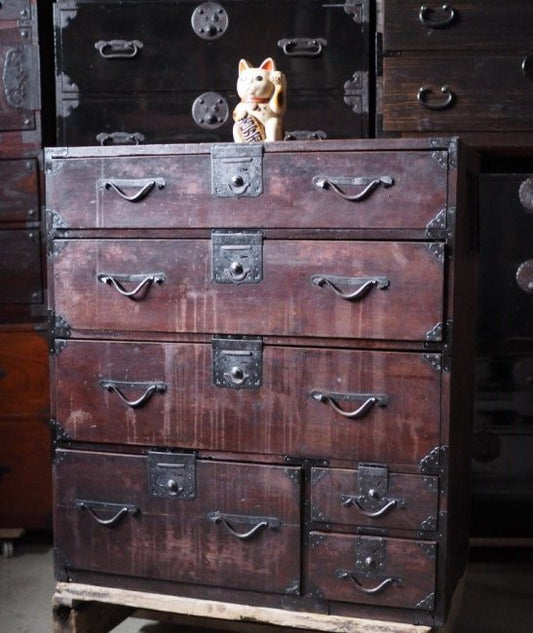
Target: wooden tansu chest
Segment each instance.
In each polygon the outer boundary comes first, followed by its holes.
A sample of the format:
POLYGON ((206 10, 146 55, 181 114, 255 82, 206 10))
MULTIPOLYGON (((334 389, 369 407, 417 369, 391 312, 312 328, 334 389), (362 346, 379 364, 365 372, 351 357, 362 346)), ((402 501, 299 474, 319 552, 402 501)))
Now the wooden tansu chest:
POLYGON ((53 410, 56 438, 54 462, 56 575, 60 580, 295 611, 431 625, 444 622, 453 592, 465 568, 467 536, 468 440, 471 414, 474 228, 468 197, 476 172, 471 157, 457 139, 341 141, 50 149, 46 155, 53 410))

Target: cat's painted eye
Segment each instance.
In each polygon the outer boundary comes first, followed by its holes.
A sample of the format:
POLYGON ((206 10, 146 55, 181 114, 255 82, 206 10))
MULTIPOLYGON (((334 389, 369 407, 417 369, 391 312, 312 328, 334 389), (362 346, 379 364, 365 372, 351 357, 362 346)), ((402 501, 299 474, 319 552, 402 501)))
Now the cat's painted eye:
POLYGON ((257 77, 256 75, 256 80, 259 81, 263 81, 263 76, 259 75, 257 77))

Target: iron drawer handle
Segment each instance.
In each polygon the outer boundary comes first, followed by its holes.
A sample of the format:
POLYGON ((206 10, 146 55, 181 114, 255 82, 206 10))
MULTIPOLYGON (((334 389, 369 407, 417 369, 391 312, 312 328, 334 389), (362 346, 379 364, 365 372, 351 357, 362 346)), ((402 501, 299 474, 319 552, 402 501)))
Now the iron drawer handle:
POLYGON ((341 579, 348 579, 352 581, 356 588, 366 594, 376 594, 388 588, 395 583, 402 584, 402 578, 387 577, 380 583, 374 587, 368 588, 363 586, 353 573, 345 570, 340 569, 336 571, 337 577, 341 579))
POLYGON ((137 274, 127 275, 99 273, 96 278, 100 283, 111 285, 123 296, 133 299, 137 299, 145 295, 148 289, 153 283, 162 284, 166 279, 165 273, 154 273, 146 275, 142 274, 138 275, 137 274), (135 288, 128 291, 122 284, 125 282, 139 282, 135 288))
POLYGON ((419 21, 425 26, 435 29, 445 28, 453 23, 457 17, 457 11, 447 4, 443 4, 441 9, 445 16, 439 19, 431 19, 431 14, 435 11, 426 5, 422 5, 420 8, 419 17, 419 21))
POLYGON ((223 513, 217 510, 208 513, 207 517, 212 523, 222 525, 231 535, 240 540, 249 540, 262 531, 266 529, 279 529, 281 522, 279 519, 270 517, 258 517, 239 515, 232 515, 223 513), (253 525, 251 529, 245 532, 238 532, 232 523, 238 523, 242 524, 253 525))
POLYGON ((376 287, 382 290, 388 289, 390 283, 389 279, 384 276, 346 278, 337 276, 315 274, 311 276, 311 282, 318 287, 327 287, 337 296, 343 299, 350 301, 360 300, 366 296, 372 288, 376 287), (339 287, 339 285, 359 286, 352 292, 343 292, 339 287))
POLYGON ((76 507, 80 510, 86 510, 93 518, 97 523, 104 526, 111 527, 119 523, 126 515, 134 516, 139 513, 140 509, 135 506, 126 504, 122 505, 96 502, 82 501, 76 501, 76 507), (103 519, 99 517, 93 509, 93 507, 109 508, 112 507, 119 507, 118 512, 112 517, 108 519, 103 519))
POLYGON ((121 132, 103 133, 104 132, 97 134, 96 139, 101 146, 110 145, 138 145, 144 143, 145 137, 142 133, 136 132, 132 133, 126 132, 121 132))
POLYGON ((440 88, 440 92, 444 94, 445 98, 439 102, 431 101, 427 100, 429 95, 433 94, 433 89, 421 86, 417 94, 417 100, 421 105, 430 110, 438 111, 446 109, 452 106, 455 101, 455 93, 447 86, 445 85, 440 88))
POLYGON ((116 40, 102 41, 102 40, 95 43, 95 47, 104 59, 129 59, 135 57, 143 47, 143 42, 136 40, 116 40))
POLYGON ((157 186, 157 189, 163 189, 166 185, 166 181, 161 178, 152 178, 150 179, 106 179, 97 181, 97 187, 113 191, 124 200, 130 202, 138 202, 142 200, 157 186), (130 195, 126 194, 124 188, 139 188, 136 192, 130 195))
POLYGON ((347 201, 354 202, 360 202, 366 200, 377 188, 381 186, 385 188, 391 187, 394 183, 394 179, 389 176, 385 176, 372 178, 368 177, 355 178, 343 177, 335 177, 315 176, 313 179, 314 186, 320 189, 326 190, 330 189, 347 201), (357 186, 362 186, 365 188, 359 194, 349 195, 340 188, 340 185, 357 186))
POLYGON ((327 45, 327 40, 320 38, 283 38, 278 41, 277 45, 282 49, 284 54, 288 56, 299 57, 307 56, 308 57, 315 57, 319 56, 327 45))
POLYGON ((371 512, 365 509, 361 504, 358 497, 347 495, 341 495, 341 503, 344 507, 348 507, 351 505, 355 506, 362 514, 369 518, 379 518, 387 513, 398 505, 398 501, 394 499, 390 500, 384 499, 386 503, 383 507, 374 512, 371 512))
POLYGON ((136 382, 118 381, 106 379, 99 382, 99 386, 103 389, 115 393, 124 404, 131 408, 139 408, 148 403, 154 393, 164 394, 167 389, 166 383, 162 382, 136 382), (122 392, 122 389, 145 389, 144 393, 138 398, 134 400, 128 400, 122 392))
POLYGON ((331 406, 336 412, 344 417, 351 419, 360 419, 369 413, 374 406, 385 407, 388 402, 388 397, 384 394, 353 394, 329 393, 313 390, 310 395, 315 401, 325 403, 331 406), (351 411, 347 411, 339 407, 338 400, 358 401, 363 400, 362 404, 356 409, 351 411))

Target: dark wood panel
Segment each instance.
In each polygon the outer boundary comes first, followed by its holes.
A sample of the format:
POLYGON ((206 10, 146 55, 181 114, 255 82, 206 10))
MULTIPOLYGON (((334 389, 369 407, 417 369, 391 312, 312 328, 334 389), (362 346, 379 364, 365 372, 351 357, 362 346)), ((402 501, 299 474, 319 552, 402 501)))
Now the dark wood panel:
POLYGON ((0 304, 21 303, 38 303, 42 301, 41 267, 41 255, 40 232, 37 228, 32 230, 0 230, 0 270, 2 274, 2 283, 0 289, 0 304))
MULTIPOLYGON (((211 346, 204 344, 172 344, 69 341, 64 349, 53 357, 57 400, 55 417, 70 438, 81 441, 169 446, 242 452, 382 461, 389 464, 416 464, 440 443, 440 375, 417 353, 394 353, 266 346, 263 351, 262 384, 258 389, 219 387, 214 385, 211 346), (379 394, 387 397, 386 406, 371 406, 365 416, 350 418, 337 413, 330 404, 313 398, 315 391, 323 393, 379 394), (136 388, 119 387, 128 400, 138 399, 154 382, 167 383, 165 393, 154 393, 145 406, 132 407, 124 404, 117 395, 101 386, 101 380, 147 383, 136 388)), ((339 407, 349 412, 359 408, 367 398, 348 401, 336 398, 339 407)))
MULTIPOLYGON (((263 279, 257 283, 215 283, 211 259, 211 240, 158 240, 157 249, 151 240, 73 240, 57 242, 60 252, 53 261, 56 312, 69 323, 74 332, 104 330, 178 332, 298 336, 303 335, 381 339, 425 340, 428 333, 443 317, 443 264, 431 253, 427 243, 407 242, 290 241, 266 240, 263 245, 263 279), (120 282, 120 275, 136 275, 134 282, 121 284, 130 292, 147 276, 158 273, 166 277, 161 283, 154 283, 134 298, 122 296, 112 282, 102 282, 110 277, 120 282), (331 279, 338 292, 348 297, 370 280, 383 279, 360 298, 349 300, 340 296, 325 283, 314 283, 312 278, 331 279), (266 303, 277 307, 271 310, 258 309, 266 303)), ((235 259, 247 270, 247 259, 235 259)))
MULTIPOLYGON (((65 93, 76 88, 81 92, 135 92, 181 90, 233 90, 237 79, 239 59, 244 56, 257 65, 266 57, 273 56, 288 77, 289 84, 296 89, 314 89, 318 86, 328 89, 340 89, 356 70, 368 70, 368 33, 363 24, 356 24, 351 13, 333 2, 270 0, 226 1, 227 29, 216 37, 200 37, 191 25, 191 18, 199 2, 186 0, 182 2, 114 3, 59 3, 56 7, 56 25, 60 78, 58 90, 65 93), (278 44, 279 40, 296 38, 325 39, 325 44, 317 55, 296 55, 290 46, 286 55, 278 44), (118 40, 140 44, 127 46, 120 57, 111 45, 101 49, 95 44, 118 40)), ((222 18, 211 26, 223 25, 226 19, 222 18)))
POLYGON ((323 597, 332 600, 415 609, 430 610, 434 607, 436 543, 411 540, 371 537, 362 537, 316 532, 310 534, 310 581, 323 597), (372 592, 364 591, 375 589, 382 585, 382 589, 372 592), (359 565, 355 562, 359 558, 363 559, 359 565))
POLYGON ((371 526, 375 528, 413 530, 436 530, 438 526, 437 518, 439 487, 437 478, 390 472, 384 479, 374 480, 374 485, 367 490, 374 490, 374 495, 365 494, 365 483, 358 470, 312 468, 311 502, 311 518, 315 523, 338 524, 354 526, 371 526))
MULTIPOLYGON (((102 158, 55 160, 47 179, 47 208, 57 211, 68 228, 216 228, 277 227, 423 229, 446 205, 447 171, 438 159, 448 160, 442 152, 415 151, 401 152, 371 151, 344 151, 332 142, 327 148, 327 154, 312 151, 314 144, 306 143, 307 152, 291 152, 302 144, 280 143, 280 152, 266 150, 263 159, 263 193, 257 197, 215 197, 212 193, 210 148, 201 145, 198 153, 187 153, 171 156, 157 155, 121 157, 104 151, 120 148, 101 148, 102 158), (393 182, 392 186, 378 185, 371 194, 361 202, 345 200, 332 189, 317 187, 313 179, 329 178, 372 179, 387 177, 393 182), (108 183, 121 180, 150 179, 161 178, 165 183, 162 188, 155 187, 139 202, 129 202, 121 198, 108 183)), ((347 195, 361 194, 366 185, 344 186, 347 195)), ((125 195, 134 195, 142 187, 133 185, 124 189, 125 195)), ((233 174, 228 169, 228 183, 233 174)))
MULTIPOLYGON (((68 560, 67 569, 83 569, 116 574, 278 593, 298 593, 300 581, 300 489, 298 468, 200 460, 196 461, 196 494, 194 500, 151 495, 147 457, 141 456, 65 451, 56 452, 55 472, 55 544, 68 560), (215 511, 235 517, 228 520, 239 534, 243 534, 266 518, 277 520, 247 539, 239 539, 221 524, 212 522, 207 515, 215 511), (137 508, 112 525, 101 525, 95 520, 88 508, 102 521, 117 514, 117 505, 103 509, 102 502, 137 508), (251 524, 241 523, 237 517, 254 517, 251 524), (86 501, 84 509, 75 502, 86 501)), ((172 454, 159 454, 161 461, 171 461, 172 454)))
POLYGON ((39 216, 38 164, 34 158, 7 159, 0 158, 0 222, 38 222, 39 216))
POLYGON ((533 17, 533 7, 531 3, 520 0, 481 0, 456 0, 445 8, 439 3, 424 5, 416 0, 387 0, 384 4, 384 47, 388 50, 487 50, 492 55, 495 48, 499 51, 530 47, 531 41, 524 24, 530 23, 533 17))
POLYGON ((522 62, 529 51, 506 53, 497 52, 486 55, 452 53, 448 54, 435 53, 430 56, 410 54, 383 58, 384 87, 383 92, 383 131, 408 133, 436 131, 446 133, 488 131, 492 132, 530 130, 533 126, 533 114, 531 107, 533 96, 533 82, 525 76, 522 70, 522 62), (449 94, 440 92, 443 86, 452 91, 454 96, 450 105, 444 109, 433 110, 426 107, 416 99, 421 87, 433 91, 424 97, 429 104, 439 106, 449 102, 449 94))

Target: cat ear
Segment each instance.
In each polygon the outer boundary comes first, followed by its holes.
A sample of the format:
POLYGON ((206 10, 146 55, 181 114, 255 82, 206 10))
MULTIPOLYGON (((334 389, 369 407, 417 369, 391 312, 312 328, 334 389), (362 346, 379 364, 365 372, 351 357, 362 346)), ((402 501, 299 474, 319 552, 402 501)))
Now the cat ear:
POLYGON ((269 72, 272 72, 276 70, 275 65, 274 59, 270 57, 268 58, 267 58, 261 63, 260 68, 269 72))
POLYGON ((239 72, 239 74, 253 66, 247 60, 243 59, 242 58, 239 62, 239 68, 238 66, 239 72))

